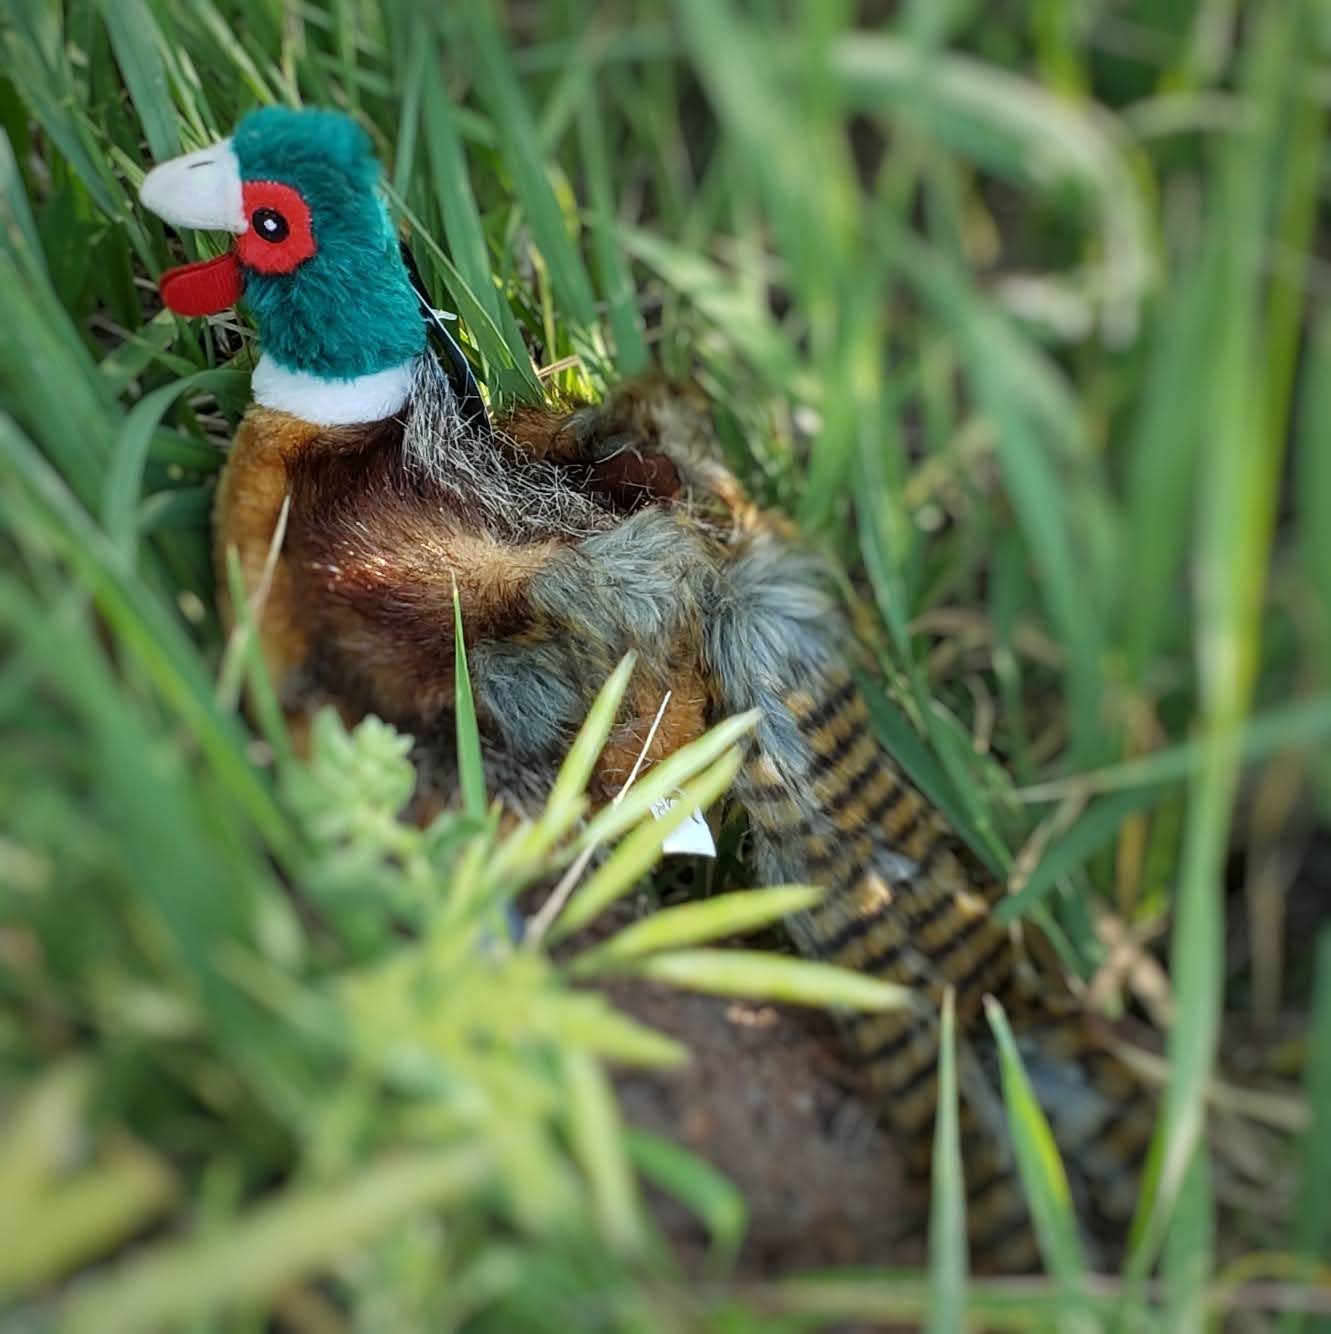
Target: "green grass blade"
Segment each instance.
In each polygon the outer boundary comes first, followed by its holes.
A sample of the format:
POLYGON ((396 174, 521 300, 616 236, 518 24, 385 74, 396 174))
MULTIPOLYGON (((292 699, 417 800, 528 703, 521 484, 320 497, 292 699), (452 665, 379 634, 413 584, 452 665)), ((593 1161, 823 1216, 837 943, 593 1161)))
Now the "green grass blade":
POLYGON ((1005 1106, 1020 1176, 1044 1261, 1059 1290, 1060 1329, 1090 1329, 1084 1305, 1087 1270, 1080 1239, 1080 1229, 1065 1169, 1048 1123, 1034 1093, 1005 1014, 996 1000, 987 996, 984 1008, 998 1044, 1005 1106))
POLYGON ((1204 401, 1210 344, 1205 336, 1214 289, 1207 266, 1195 261, 1158 317, 1156 349, 1129 444, 1125 524, 1135 538, 1128 550, 1121 609, 1129 679, 1140 681, 1168 618, 1189 531, 1185 521, 1193 496, 1201 437, 1201 411, 1204 401))
POLYGON ((515 392, 538 402, 543 393, 540 383, 531 367, 530 357, 519 341, 511 340, 489 315, 482 300, 466 281, 458 269, 402 198, 389 191, 395 206, 411 224, 413 240, 419 240, 428 258, 442 275, 468 333, 491 366, 499 388, 512 384, 515 392))
POLYGON ((636 657, 631 652, 623 658, 598 692, 552 786, 545 810, 559 819, 559 813, 580 800, 612 728, 634 669, 636 657))
POLYGON ((1195 1331, 1200 1334, 1211 1326, 1208 1286, 1214 1267, 1214 1203, 1206 1148, 1201 1144, 1195 1152, 1184 1178, 1162 1253, 1162 1273, 1167 1295, 1166 1321, 1169 1331, 1195 1331))
POLYGON ((109 218, 124 219, 127 213, 123 189, 114 176, 84 110, 67 50, 63 46, 59 14, 50 8, 7 0, 8 30, 4 35, 7 76, 21 89, 26 106, 56 146, 98 208, 109 218))
POLYGON ((1260 652, 1263 583, 1268 561, 1283 440, 1267 436, 1262 392, 1256 377, 1262 333, 1258 319, 1261 252, 1267 202, 1262 186, 1277 120, 1276 109, 1288 88, 1288 59, 1297 49, 1296 25, 1276 6, 1266 6, 1245 53, 1244 86, 1253 96, 1256 132, 1235 139, 1227 155, 1209 241, 1215 255, 1216 322, 1209 453, 1194 560, 1200 574, 1197 611, 1203 652, 1198 673, 1205 762, 1190 793, 1170 963, 1177 1009, 1169 1037, 1170 1077, 1162 1110, 1161 1155, 1157 1190, 1139 1209, 1132 1267, 1142 1273, 1159 1241, 1202 1133, 1205 1095, 1218 1045, 1223 981, 1223 916, 1220 892, 1239 767, 1238 730, 1250 709, 1260 652))
POLYGON ((944 995, 941 1013, 938 1083, 938 1109, 935 1120, 932 1162, 928 1260, 930 1291, 927 1331, 931 1334, 960 1334, 965 1328, 967 1269, 966 1202, 959 1134, 954 992, 949 986, 944 995))
POLYGON ((216 713, 208 681, 179 626, 144 587, 122 571, 118 555, 45 462, 39 459, 11 423, 0 417, 0 457, 22 479, 32 499, 49 518, 49 531, 70 565, 98 599, 99 606, 125 646, 136 654, 243 808, 247 809, 276 851, 291 848, 291 830, 269 792, 244 757, 239 731, 216 713))
POLYGON ((0 202, 3 206, 3 218, 7 235, 6 247, 17 256, 21 257, 27 268, 45 278, 49 276, 30 202, 26 193, 9 135, 0 129, 0 202))
MULTIPOLYGON (((642 821, 573 895, 555 920, 550 935, 552 942, 589 923, 610 904, 630 892, 660 857, 662 842, 696 810, 705 810, 728 788, 740 764, 739 752, 729 749, 679 792, 677 802, 658 819, 644 820, 646 811, 639 806, 633 821, 642 821)), ((589 847, 601 841, 591 835, 598 822, 594 820, 585 837, 589 847)), ((621 806, 602 813, 619 815, 628 799, 621 806)), ((641 803, 643 798, 636 785, 631 794, 641 803)), ((642 786, 656 776, 652 773, 642 786)))
MULTIPOLYGON (((1292 1250, 1310 1267, 1321 1264, 1325 1273, 1326 1256, 1331 1252, 1331 930, 1323 929, 1318 942, 1314 986, 1307 1042, 1308 1057, 1304 1083, 1311 1119, 1302 1138, 1298 1192, 1292 1250)), ((1281 1334, 1301 1334, 1309 1327, 1303 1315, 1289 1314, 1280 1325, 1281 1334)), ((1322 1320, 1315 1328, 1322 1334, 1331 1320, 1322 1320)))
POLYGON ((741 1245, 748 1223, 748 1205, 742 1192, 728 1179, 703 1159, 669 1140, 639 1129, 630 1128, 626 1136, 628 1150, 633 1163, 648 1182, 683 1205, 701 1221, 709 1236, 711 1247, 709 1267, 723 1273, 729 1268, 741 1245))
POLYGON ((603 968, 614 968, 625 960, 651 953, 743 935, 812 907, 822 896, 822 891, 812 887, 788 886, 748 890, 719 895, 704 901, 660 909, 579 957, 573 969, 577 975, 591 974, 603 968))
POLYGON ((601 1059, 646 1068, 673 1068, 686 1064, 689 1058, 688 1048, 654 1029, 629 1018, 612 1007, 603 996, 583 991, 561 990, 543 996, 540 1001, 542 1019, 547 1031, 557 1033, 562 1044, 575 1044, 601 1059))
MULTIPOLYGON (((284 82, 282 70, 271 62, 266 70, 253 57, 240 32, 213 0, 189 0, 191 15, 200 25, 207 43, 224 57, 230 76, 243 84, 248 95, 245 99, 261 105, 274 102, 291 102, 299 99, 283 96, 280 85, 284 82)), ((231 126, 218 126, 225 133, 231 126)))
POLYGON ((1006 875, 1011 856, 995 826, 991 808, 981 801, 975 791, 959 790, 944 765, 921 738, 904 713, 877 683, 862 677, 860 683, 875 731, 888 751, 914 784, 947 818, 981 859, 998 875, 1006 875))
POLYGON ((764 952, 733 949, 692 949, 652 955, 625 964, 625 974, 705 993, 806 1006, 871 1011, 901 1008, 914 1004, 910 989, 828 964, 811 962, 764 952))
POLYGON ((1064 878, 1084 866, 1094 854, 1111 842, 1129 816, 1154 804, 1163 794, 1155 789, 1134 789, 1106 797, 1092 805, 1075 820, 1049 845, 1026 881, 1016 892, 1007 896, 996 908, 996 919, 1006 924, 1024 917, 1064 878))
POLYGON ((759 717, 756 710, 724 720, 700 737, 653 766, 624 793, 618 802, 602 809, 589 823, 581 839, 583 847, 612 842, 637 823, 660 801, 678 798, 678 805, 658 822, 658 828, 668 823, 673 830, 694 808, 706 809, 707 804, 696 801, 689 807, 682 785, 731 749, 753 729, 759 717))
POLYGON ((1086 765, 1099 759, 1104 746, 1102 723, 1103 589, 1091 539, 1101 525, 1105 494, 1081 427, 1081 414, 1071 402, 1059 409, 1062 390, 1036 354, 1023 354, 1024 339, 980 300, 965 278, 900 227, 891 226, 889 234, 902 277, 954 327, 975 390, 997 432, 997 452, 1007 491, 1040 576, 1040 593, 1068 658, 1067 678, 1073 733, 1072 762, 1086 765), (1076 495, 1080 527, 1070 524, 1068 494, 1076 495))
POLYGON ((616 368, 621 377, 635 375, 646 369, 649 359, 637 299, 628 265, 618 243, 613 202, 614 195, 604 136, 603 120, 596 91, 592 86, 579 107, 577 123, 582 159, 587 175, 592 237, 601 290, 604 294, 616 351, 616 368))
POLYGON ((574 1151, 590 1183, 596 1213, 606 1241, 620 1252, 637 1253, 644 1247, 645 1231, 639 1196, 623 1138, 623 1128, 612 1089, 603 1070, 584 1053, 566 1051, 562 1059, 564 1080, 569 1094, 566 1116, 574 1151))
POLYGON ((1106 335, 1122 343, 1136 331, 1140 305, 1156 269, 1144 191, 1122 147, 1128 137, 1099 106, 1094 117, 1029 80, 961 54, 933 55, 929 68, 928 100, 917 98, 917 55, 908 42, 881 32, 846 35, 832 55, 846 95, 858 105, 885 106, 904 117, 923 112, 927 131, 992 168, 1014 178, 1043 184, 1061 175, 1076 181, 1095 198, 1105 270, 1098 293, 1106 335))
POLYGON ((143 469, 161 419, 177 399, 187 392, 232 385, 235 373, 229 370, 209 370, 194 373, 153 391, 140 400, 127 416, 115 443, 103 483, 101 518, 109 539, 120 551, 126 563, 130 565, 135 557, 138 537, 137 521, 143 482, 143 469))
POLYGON ((193 1240, 167 1240, 129 1257, 115 1268, 78 1289, 63 1304, 59 1328, 71 1334, 146 1334, 270 1295, 307 1275, 321 1272, 388 1225, 475 1190, 494 1170, 475 1145, 462 1149, 405 1153, 373 1164, 340 1182, 317 1189, 291 1189, 239 1218, 225 1230, 193 1240))
POLYGON ((455 582, 453 590, 455 662, 454 667, 455 700, 454 704, 458 774, 463 806, 468 815, 478 820, 484 818, 486 805, 485 773, 481 753, 480 738, 467 660, 460 596, 455 582))
POLYGON ((245 576, 236 548, 232 546, 226 551, 226 574, 234 621, 231 640, 228 644, 218 675, 217 699, 230 703, 237 698, 242 672, 249 687, 249 698, 256 724, 273 752, 278 774, 289 772, 295 757, 278 693, 274 688, 263 654, 263 643, 255 624, 250 601, 254 591, 246 587, 245 576), (238 647, 233 659, 229 652, 233 643, 238 647))
POLYGON ((480 65, 480 89, 493 114, 520 199, 532 229, 533 235, 548 267, 556 296, 569 322, 582 333, 589 333, 595 323, 594 295, 582 258, 570 237, 565 218, 548 179, 537 133, 489 6, 480 0, 470 0, 462 7, 480 65))
MULTIPOLYGON (((1303 594, 1307 604, 1307 639, 1313 679, 1331 683, 1331 451, 1325 447, 1331 436, 1331 316, 1324 315, 1316 327, 1309 351, 1309 363, 1298 434, 1299 448, 1294 496, 1297 511, 1299 551, 1303 594)), ((1331 811, 1331 759, 1322 747, 1312 754, 1320 780, 1323 812, 1331 811)))
POLYGON ((153 160, 162 162, 176 155, 180 148, 177 113, 172 103, 162 53, 163 37, 146 0, 101 0, 100 7, 104 23, 127 87, 144 129, 153 160))
POLYGON ((791 346, 766 309, 715 263, 690 249, 621 222, 617 232, 621 243, 633 256, 655 272, 676 291, 696 305, 700 312, 724 335, 737 352, 748 358, 770 383, 787 384, 797 381, 798 365, 791 346))
POLYGON ((21 1213, 16 1209, 0 1227, 0 1292, 13 1295, 37 1290, 66 1273, 118 1249, 169 1209, 177 1185, 161 1159, 132 1143, 113 1155, 25 1203, 21 1213))
MULTIPOLYGON (((1070 792, 1092 795, 1184 782, 1201 775, 1209 758, 1205 741, 1181 742, 1142 757, 1063 779, 1037 784, 1017 791, 1017 796, 1030 802, 1046 802, 1064 799, 1070 792)), ((1241 762, 1251 763, 1279 753, 1316 752, 1331 734, 1331 693, 1325 693, 1269 710, 1246 720, 1236 733, 1235 744, 1241 762)))
MULTIPOLYGON (((494 285, 485 236, 453 108, 445 88, 433 82, 426 89, 423 101, 425 136, 435 197, 443 220, 450 256, 465 282, 496 326, 501 324, 500 297, 494 285)), ((433 41, 421 40, 415 58, 427 68, 434 50, 433 41)), ((513 350, 515 364, 521 364, 526 350, 519 348, 513 350)))

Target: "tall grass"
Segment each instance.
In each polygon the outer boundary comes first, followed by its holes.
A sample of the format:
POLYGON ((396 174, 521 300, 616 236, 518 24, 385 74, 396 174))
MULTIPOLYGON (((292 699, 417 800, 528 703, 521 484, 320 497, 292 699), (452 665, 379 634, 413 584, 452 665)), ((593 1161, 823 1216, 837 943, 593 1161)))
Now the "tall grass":
MULTIPOLYGON (((1326 13, 1314 0, 1099 4, 709 0, 420 5, 408 0, 6 0, 0 7, 0 520, 0 721, 0 1285, 16 1329, 289 1328, 762 1328, 855 1319, 1011 1326, 1200 1328, 1223 1313, 1296 1331, 1327 1309, 1330 943, 1289 935, 1282 914, 1320 891, 1290 886, 1286 849, 1324 842, 1331 803, 1331 411, 1324 259, 1326 13), (641 880, 666 829, 639 823, 654 789, 583 825, 582 785, 625 678, 610 682, 539 821, 502 838, 474 781, 466 809, 421 832, 395 821, 411 785, 402 740, 380 726, 321 726, 309 764, 293 761, 248 639, 223 662, 207 544, 209 489, 246 394, 250 339, 234 318, 199 327, 161 313, 147 290, 177 246, 134 202, 147 164, 225 133, 248 106, 271 100, 346 106, 374 132, 416 257, 500 403, 551 391, 591 396, 650 360, 698 375, 714 399, 730 461, 764 502, 786 508, 842 568, 881 682, 871 688, 876 725, 912 776, 1014 890, 1005 912, 1036 918, 1111 1013, 1136 1000, 1170 1021, 1160 1131, 1124 1275, 1087 1278, 1016 1047, 1003 1047, 1014 1134, 1053 1277, 1010 1286, 966 1278, 958 1245, 963 1167, 943 1116, 930 1273, 783 1279, 749 1289, 679 1276, 640 1199, 645 1178, 695 1209, 724 1257, 739 1245, 744 1203, 712 1168, 621 1124, 602 1064, 685 1056, 571 981, 622 970, 705 988, 867 1005, 896 1003, 888 988, 705 944, 803 903, 798 887, 671 910, 572 960, 508 944, 504 908, 521 887, 570 865, 591 839, 617 849, 568 901, 555 940, 641 880), (1275 1100, 1299 1142, 1266 1148, 1269 1171, 1299 1182, 1290 1228, 1229 1195, 1206 1134, 1226 1011, 1311 1016, 1307 1089, 1275 1100), (1168 994, 1140 944, 1168 933, 1168 994), (233 707, 243 685, 262 728, 253 739, 233 707)), ((692 750, 663 781, 710 801, 725 787, 743 719, 692 750)))

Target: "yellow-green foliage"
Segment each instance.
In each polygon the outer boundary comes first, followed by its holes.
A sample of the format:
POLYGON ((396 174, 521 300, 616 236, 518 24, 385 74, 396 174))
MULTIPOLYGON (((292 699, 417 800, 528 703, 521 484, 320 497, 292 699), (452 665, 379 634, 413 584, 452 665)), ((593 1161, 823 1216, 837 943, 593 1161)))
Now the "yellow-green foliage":
POLYGON ((1331 796, 1331 324, 1312 296, 1323 284, 1327 16, 1316 0, 1125 0, 1121 3, 758 0, 454 0, 0 0, 0 1229, 0 1320, 24 1329, 533 1329, 798 1329, 853 1319, 1017 1327, 1197 1328, 1228 1305, 1327 1309, 1331 1222, 1331 945, 1280 951, 1282 837, 1311 829, 1324 861, 1331 796), (610 682, 537 822, 502 836, 487 809, 465 713, 459 747, 468 808, 419 831, 396 822, 409 787, 405 740, 376 724, 320 723, 310 764, 296 764, 245 632, 224 652, 214 616, 206 514, 223 443, 246 400, 249 333, 152 315, 144 287, 180 250, 134 202, 146 166, 228 132, 247 109, 268 103, 340 106, 361 119, 388 167, 391 205, 440 304, 456 310, 482 378, 499 401, 550 390, 587 395, 654 359, 696 372, 713 398, 736 472, 841 560, 886 690, 875 691, 875 723, 908 772, 1017 892, 1004 910, 1041 919, 1072 970, 1088 976, 1105 958, 1095 919, 1110 909, 1147 940, 1167 932, 1173 1021, 1160 1138, 1125 1279, 1085 1284, 1079 1248, 1059 1233, 1061 1172, 1010 1046, 1003 1081, 1052 1276, 1013 1290, 966 1278, 960 1246, 963 1172, 944 1116, 930 1273, 826 1276, 734 1291, 723 1281, 744 1229, 744 1202, 719 1173, 669 1144, 621 1128, 604 1063, 677 1061, 686 1054, 574 980, 627 971, 703 988, 875 1007, 901 1001, 889 989, 792 961, 706 947, 806 903, 802 887, 672 909, 580 954, 547 951, 640 882, 666 827, 642 820, 663 783, 711 801, 729 781, 741 718, 585 825, 582 790, 629 666, 610 682), (1293 1142, 1269 1150, 1275 1215, 1292 1176, 1291 1228, 1245 1197, 1217 1242, 1218 1179, 1200 1137, 1224 1008, 1311 1015, 1305 1097, 1276 1100, 1293 1142), (716 1281, 686 1281, 665 1252, 639 1197, 642 1178, 679 1197, 711 1230, 716 1281), (551 919, 517 940, 510 906, 522 887, 572 867, 593 844, 604 848, 551 919), (1232 977, 1223 950, 1227 863, 1252 891, 1230 922, 1252 936, 1232 977), (235 711, 244 692, 260 725, 256 740, 235 711))

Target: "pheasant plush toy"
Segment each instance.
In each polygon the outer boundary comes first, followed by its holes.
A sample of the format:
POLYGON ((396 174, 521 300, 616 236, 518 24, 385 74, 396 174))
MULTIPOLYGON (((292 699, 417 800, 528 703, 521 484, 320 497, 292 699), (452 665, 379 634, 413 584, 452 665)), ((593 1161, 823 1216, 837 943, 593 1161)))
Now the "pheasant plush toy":
POLYGON ((918 989, 919 1009, 846 1019, 846 1031, 908 1156, 926 1170, 936 1099, 937 1003, 953 985, 962 1050, 963 1130, 972 1242, 986 1264, 1027 1268, 1037 1259, 1014 1169, 982 1001, 991 992, 1005 1005, 1070 1170, 1087 1232, 1118 1228, 1133 1204, 1135 1171, 1152 1123, 1150 1103, 1125 1069, 1095 1044, 1061 982, 1033 982, 989 910, 1002 889, 876 744, 848 664, 849 638, 819 566, 780 519, 757 510, 713 456, 706 403, 656 380, 625 386, 600 406, 565 414, 524 408, 491 429, 468 408, 426 346, 426 325, 379 188, 379 168, 364 132, 342 114, 269 108, 247 115, 229 140, 159 166, 143 182, 142 202, 172 225, 232 232, 235 247, 221 258, 171 271, 161 281, 166 304, 183 315, 209 315, 242 300, 257 324, 263 351, 217 498, 217 551, 235 546, 251 588, 257 584, 285 506, 286 525, 261 622, 264 650, 294 727, 330 702, 350 721, 372 712, 414 736, 424 809, 453 794, 453 586, 460 591, 489 785, 518 814, 536 808, 595 691, 628 649, 639 657, 629 702, 596 773, 594 796, 606 801, 621 787, 667 691, 670 699, 648 757, 657 760, 726 715, 757 708, 762 721, 735 790, 752 823, 757 879, 822 884, 826 900, 790 925, 802 950, 918 989))

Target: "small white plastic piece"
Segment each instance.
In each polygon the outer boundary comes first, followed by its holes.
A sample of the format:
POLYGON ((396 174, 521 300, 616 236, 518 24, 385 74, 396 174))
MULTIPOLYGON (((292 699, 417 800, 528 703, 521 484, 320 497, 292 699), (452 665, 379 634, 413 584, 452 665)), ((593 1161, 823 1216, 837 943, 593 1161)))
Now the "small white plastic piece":
POLYGON ((239 163, 228 139, 173 159, 154 167, 143 180, 139 195, 142 205, 175 227, 205 230, 224 230, 239 235, 247 231, 239 163))
POLYGON ((394 415, 404 408, 410 396, 416 359, 371 374, 343 380, 329 379, 284 367, 265 352, 260 357, 252 375, 251 388, 254 400, 262 406, 286 412, 306 422, 324 426, 351 425, 377 421, 394 415))
MULTIPOLYGON (((716 848, 708 825, 701 811, 695 809, 689 817, 666 837, 662 845, 662 852, 672 855, 690 855, 712 858, 716 857, 716 848)), ((662 819, 677 803, 673 798, 667 798, 653 803, 651 810, 656 819, 662 819)))

